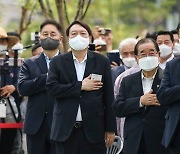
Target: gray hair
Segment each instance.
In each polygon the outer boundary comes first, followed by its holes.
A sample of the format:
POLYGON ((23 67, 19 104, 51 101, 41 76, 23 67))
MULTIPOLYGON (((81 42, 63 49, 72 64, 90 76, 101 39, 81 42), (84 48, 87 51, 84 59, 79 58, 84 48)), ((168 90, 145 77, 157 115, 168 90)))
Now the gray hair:
POLYGON ((128 38, 124 39, 124 40, 120 42, 118 49, 120 52, 120 54, 122 50, 125 45, 130 45, 131 44, 136 45, 138 41, 137 39, 133 38, 128 38))

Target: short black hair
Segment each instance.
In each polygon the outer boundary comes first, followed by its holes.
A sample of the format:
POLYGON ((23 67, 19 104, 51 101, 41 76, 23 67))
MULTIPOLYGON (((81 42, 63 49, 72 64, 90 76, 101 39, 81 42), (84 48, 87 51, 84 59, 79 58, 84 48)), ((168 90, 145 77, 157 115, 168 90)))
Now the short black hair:
POLYGON ((152 42, 153 43, 155 48, 157 51, 158 53, 160 51, 159 47, 157 43, 154 39, 150 38, 144 38, 140 40, 139 40, 135 46, 134 53, 136 55, 138 55, 138 50, 139 46, 143 44, 152 42))
POLYGON ((172 35, 173 34, 177 34, 178 36, 178 30, 174 29, 176 30, 171 30, 172 35))
POLYGON ((15 32, 7 32, 7 35, 10 36, 15 36, 19 38, 20 41, 21 39, 21 35, 20 37, 19 33, 15 32))
POLYGON ((166 31, 160 30, 162 31, 158 31, 156 35, 155 39, 157 42, 157 37, 160 35, 169 35, 172 42, 173 43, 174 42, 174 38, 172 33, 170 31, 166 31))
POLYGON ((150 33, 148 32, 145 37, 146 38, 151 38, 155 40, 156 36, 156 32, 150 33))
POLYGON ((89 26, 85 23, 84 22, 75 20, 76 21, 74 21, 70 24, 66 30, 66 36, 69 36, 69 32, 71 27, 76 24, 80 25, 81 26, 86 29, 89 34, 89 36, 93 36, 92 33, 92 32, 89 26))
POLYGON ((45 20, 40 26, 40 31, 42 31, 43 27, 50 24, 50 25, 54 25, 57 29, 59 32, 60 34, 61 32, 61 27, 59 23, 54 20, 45 20))
POLYGON ((32 48, 32 52, 34 52, 37 48, 41 47, 41 44, 39 43, 37 44, 35 44, 32 48))

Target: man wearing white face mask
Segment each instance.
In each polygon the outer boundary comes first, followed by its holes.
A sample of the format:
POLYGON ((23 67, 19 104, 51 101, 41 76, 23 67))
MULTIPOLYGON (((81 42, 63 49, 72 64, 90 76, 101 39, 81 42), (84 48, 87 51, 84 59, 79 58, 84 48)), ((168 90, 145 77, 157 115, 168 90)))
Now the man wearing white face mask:
POLYGON ((105 146, 110 146, 114 142, 116 126, 115 118, 112 112, 111 106, 113 99, 113 90, 110 65, 109 60, 104 56, 98 53, 88 50, 89 43, 92 37, 92 33, 90 27, 84 23, 79 21, 75 21, 66 29, 66 34, 68 38, 71 51, 60 56, 53 58, 50 64, 46 86, 49 94, 57 99, 54 108, 51 132, 51 139, 54 140, 57 154, 104 154, 106 150, 105 146))
POLYGON ((162 135, 164 129, 165 121, 165 115, 167 110, 167 106, 160 106, 156 96, 156 93, 159 87, 161 80, 162 75, 160 67, 158 69, 159 61, 159 48, 156 42, 150 38, 146 38, 141 40, 136 44, 135 49, 135 53, 138 64, 141 69, 141 71, 130 75, 123 78, 120 88, 119 93, 115 101, 112 106, 115 114, 118 117, 126 117, 124 128, 124 149, 123 153, 126 154, 168 154, 169 152, 161 145, 162 135))
POLYGON ((174 39, 174 44, 173 53, 175 57, 175 58, 180 56, 180 43, 179 39, 178 30, 173 30, 170 32, 172 32, 174 39))
POLYGON ((135 64, 136 64, 136 61, 134 55, 134 48, 137 42, 138 41, 134 38, 127 38, 120 43, 118 48, 123 62, 123 65, 121 66, 117 66, 119 67, 113 68, 111 69, 112 77, 113 84, 114 84, 116 79, 121 73, 130 68, 135 64))
POLYGON ((174 58, 173 52, 174 42, 173 34, 171 32, 167 31, 159 31, 156 36, 156 41, 160 49, 160 62, 159 66, 163 69, 165 69, 166 65, 166 63, 174 58))

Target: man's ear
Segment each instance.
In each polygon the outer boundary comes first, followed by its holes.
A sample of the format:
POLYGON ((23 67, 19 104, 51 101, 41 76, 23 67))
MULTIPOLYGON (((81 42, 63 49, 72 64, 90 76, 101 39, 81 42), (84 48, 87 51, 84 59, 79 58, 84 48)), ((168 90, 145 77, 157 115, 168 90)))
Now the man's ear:
POLYGON ((63 37, 64 36, 60 36, 59 40, 62 44, 63 37))
POLYGON ((92 41, 92 36, 89 36, 89 43, 93 42, 92 41))

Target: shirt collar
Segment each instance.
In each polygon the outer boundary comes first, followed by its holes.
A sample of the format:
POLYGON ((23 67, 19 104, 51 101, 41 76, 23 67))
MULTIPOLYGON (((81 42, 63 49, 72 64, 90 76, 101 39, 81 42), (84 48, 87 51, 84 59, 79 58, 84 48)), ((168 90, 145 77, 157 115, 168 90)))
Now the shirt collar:
POLYGON ((87 52, 83 60, 80 62, 78 60, 72 52, 73 58, 73 60, 77 61, 78 63, 82 63, 86 61, 87 59, 87 52))
POLYGON ((58 55, 59 55, 59 51, 51 58, 50 58, 43 52, 44 55, 46 60, 50 60, 54 57, 58 55))
POLYGON ((169 59, 167 59, 167 62, 172 60, 174 58, 174 54, 173 53, 169 59))
POLYGON ((141 72, 141 77, 142 81, 144 79, 150 79, 154 80, 155 76, 157 72, 157 69, 155 73, 152 77, 149 78, 145 77, 142 71, 141 72))

